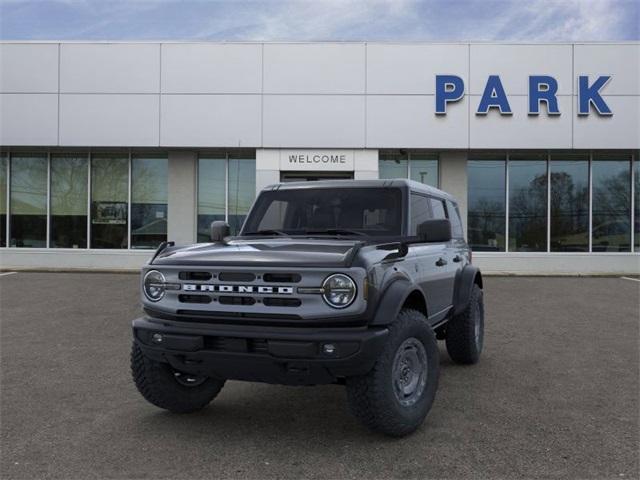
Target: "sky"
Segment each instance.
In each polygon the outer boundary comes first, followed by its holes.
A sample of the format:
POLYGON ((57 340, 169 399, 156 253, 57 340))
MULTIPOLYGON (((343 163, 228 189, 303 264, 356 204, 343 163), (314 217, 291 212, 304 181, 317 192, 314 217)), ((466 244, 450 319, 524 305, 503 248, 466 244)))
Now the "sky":
POLYGON ((427 41, 615 41, 640 39, 640 0, 280 0, 243 1, 223 0, 0 0, 0 40, 97 40, 272 41, 427 41))

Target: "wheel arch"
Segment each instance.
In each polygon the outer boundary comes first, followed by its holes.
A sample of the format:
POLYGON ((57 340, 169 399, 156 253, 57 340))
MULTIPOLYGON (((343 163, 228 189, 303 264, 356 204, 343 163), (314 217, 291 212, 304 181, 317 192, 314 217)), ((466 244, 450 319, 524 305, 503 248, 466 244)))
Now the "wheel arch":
POLYGON ((418 286, 405 278, 398 278, 386 288, 384 293, 378 303, 371 325, 387 325, 393 323, 401 309, 405 308, 409 308, 422 312, 428 319, 428 311, 426 299, 424 294, 418 286))
POLYGON ((468 264, 459 272, 456 277, 454 299, 454 315, 461 313, 466 307, 469 301, 472 289, 474 285, 478 285, 479 289, 483 289, 483 281, 481 272, 475 265, 468 264))

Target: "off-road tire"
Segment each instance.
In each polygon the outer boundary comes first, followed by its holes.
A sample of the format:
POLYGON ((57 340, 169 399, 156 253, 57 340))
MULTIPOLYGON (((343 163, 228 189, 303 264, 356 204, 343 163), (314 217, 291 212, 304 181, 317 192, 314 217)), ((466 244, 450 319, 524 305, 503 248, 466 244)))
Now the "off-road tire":
POLYGON ((469 302, 464 311, 454 317, 446 326, 446 347, 449 355, 453 361, 459 364, 474 364, 478 362, 483 348, 484 326, 484 314, 483 293, 481 288, 476 284, 474 284, 471 291, 469 302), (476 340, 476 326, 478 329, 479 338, 476 340))
POLYGON ((224 385, 225 381, 212 378, 208 378, 196 386, 186 386, 179 383, 175 378, 175 373, 169 364, 155 361, 144 356, 138 345, 134 342, 132 347, 131 358, 131 369, 134 382, 138 390, 147 401, 160 408, 168 410, 174 413, 191 413, 203 409, 216 397, 224 385))
POLYGON ((424 315, 418 311, 404 308, 390 327, 388 336, 384 348, 371 371, 365 375, 346 378, 348 402, 351 411, 367 428, 392 436, 400 437, 412 433, 422 424, 434 401, 439 379, 439 353, 436 338, 424 315), (423 345, 426 356, 426 382, 421 394, 413 404, 408 406, 402 405, 394 390, 393 366, 399 349, 409 339, 416 339, 423 345))

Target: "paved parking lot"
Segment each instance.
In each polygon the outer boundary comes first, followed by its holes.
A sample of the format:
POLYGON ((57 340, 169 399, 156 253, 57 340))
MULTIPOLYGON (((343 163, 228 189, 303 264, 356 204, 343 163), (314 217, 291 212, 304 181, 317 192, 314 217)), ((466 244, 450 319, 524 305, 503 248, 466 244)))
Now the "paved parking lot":
POLYGON ((170 415, 146 403, 134 388, 129 375, 130 320, 139 314, 137 276, 123 274, 20 273, 0 277, 1 339, 1 478, 141 478, 386 478, 639 478, 639 282, 615 278, 486 278, 485 290, 487 319, 484 355, 479 366, 465 367, 453 365, 442 348, 440 389, 425 425, 412 437, 392 440, 366 431, 348 414, 343 387, 288 387, 230 382, 207 410, 190 416, 170 415))

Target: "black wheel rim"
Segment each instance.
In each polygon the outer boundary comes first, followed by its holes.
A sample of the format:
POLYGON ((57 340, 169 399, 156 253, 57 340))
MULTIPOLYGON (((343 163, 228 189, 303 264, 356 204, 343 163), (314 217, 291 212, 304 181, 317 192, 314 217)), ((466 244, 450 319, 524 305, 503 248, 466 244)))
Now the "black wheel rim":
POLYGON ((413 405, 419 400, 423 393, 427 382, 428 366, 427 354, 424 346, 422 342, 414 337, 409 337, 403 342, 397 351, 393 362, 392 375, 393 389, 396 398, 401 405, 407 407, 413 405))
POLYGON ((175 380, 180 384, 184 386, 190 387, 194 387, 198 386, 202 384, 206 381, 207 377, 176 371, 173 372, 175 380))

